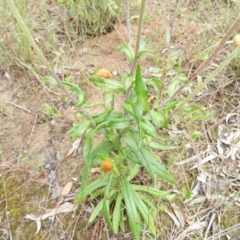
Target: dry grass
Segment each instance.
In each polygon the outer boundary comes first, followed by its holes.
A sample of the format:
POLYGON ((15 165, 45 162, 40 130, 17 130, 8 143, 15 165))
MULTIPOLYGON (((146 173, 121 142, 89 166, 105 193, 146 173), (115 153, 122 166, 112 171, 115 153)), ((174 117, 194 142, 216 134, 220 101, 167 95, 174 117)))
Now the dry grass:
MULTIPOLYGON (((10 229, 14 239, 30 239, 20 229, 33 237, 35 228, 28 229, 28 222, 22 218, 27 214, 40 212, 46 208, 55 206, 56 202, 46 202, 47 196, 40 203, 39 195, 33 189, 40 188, 39 193, 47 195, 47 191, 41 189, 49 185, 46 174, 42 169, 45 159, 45 149, 49 149, 52 154, 60 151, 61 157, 66 155, 71 146, 70 137, 65 134, 77 119, 75 110, 63 101, 64 96, 56 89, 43 87, 42 77, 49 74, 27 42, 9 10, 5 1, 1 1, 0 32, 0 117, 0 145, 3 150, 0 163, 0 186, 6 185, 5 191, 1 191, 0 198, 5 200, 0 210, 0 225, 4 225, 4 229, 10 229), (60 116, 53 125, 44 112, 43 103, 50 104, 60 116), (12 192, 20 194, 22 198, 10 198, 12 192), (24 211, 20 211, 18 201, 25 204, 24 211), (10 182, 12 178, 16 180, 17 189, 10 182), (5 217, 8 210, 10 213, 9 218, 5 217), (30 110, 33 114, 27 112, 23 109, 30 110), (24 108, 20 110, 16 105, 24 108), (31 196, 36 193, 36 198, 31 196), (35 186, 36 181, 39 185, 35 186)), ((239 205, 237 200, 239 188, 239 182, 226 173, 226 167, 239 168, 238 164, 229 159, 224 160, 216 158, 201 165, 201 160, 208 155, 203 154, 186 164, 173 165, 189 157, 198 155, 210 147, 217 153, 217 128, 219 124, 224 123, 226 115, 230 113, 238 113, 240 88, 239 83, 239 58, 234 61, 193 100, 205 107, 203 115, 211 114, 213 117, 206 121, 203 116, 198 122, 190 122, 186 119, 172 119, 170 126, 166 131, 171 137, 181 137, 175 144, 181 147, 175 152, 160 152, 159 156, 168 166, 178 183, 173 190, 179 195, 175 203, 179 208, 179 215, 174 204, 159 202, 160 214, 156 215, 156 224, 158 228, 158 236, 154 238, 147 231, 143 232, 143 239, 205 239, 225 239, 239 235, 239 205), (221 194, 232 198, 222 201, 218 199, 204 198, 207 194, 204 183, 200 183, 198 178, 203 172, 211 174, 217 182, 221 179, 234 180, 221 194), (183 189, 191 192, 198 183, 202 186, 195 198, 204 197, 192 205, 184 199, 183 189), (177 227, 175 223, 166 212, 172 212, 181 224, 177 227), (199 131, 202 135, 196 140, 191 139, 195 131, 199 131), (180 221, 181 215, 185 221, 180 221)), ((106 67, 119 74, 115 77, 120 79, 128 69, 126 58, 116 51, 116 47, 127 40, 125 23, 118 23, 112 33, 85 40, 86 36, 76 35, 76 27, 68 17, 64 7, 52 0, 31 1, 25 9, 23 2, 18 0, 17 3, 35 40, 55 72, 62 79, 70 76, 72 81, 80 85, 87 93, 90 103, 101 100, 100 94, 88 81, 88 75, 98 68, 106 67)), ((240 5, 221 1, 202 1, 164 1, 148 1, 146 14, 148 17, 144 24, 143 38, 150 37, 149 47, 155 51, 160 63, 158 67, 169 72, 173 53, 178 52, 177 58, 181 57, 183 61, 182 71, 188 75, 200 65, 221 39, 239 13, 240 5), (171 33, 170 43, 166 41, 166 32, 171 33)), ((88 213, 84 210, 93 207, 84 205, 74 217, 66 216, 57 218, 55 225, 31 239, 43 239, 53 235, 57 231, 68 239, 112 239, 112 234, 105 230, 105 224, 101 218, 92 226, 87 226, 88 213)), ((63 184, 74 178, 79 178, 82 161, 79 156, 69 160, 58 175, 58 180, 63 184)), ((188 89, 182 93, 186 95, 196 87, 199 82, 206 78, 233 49, 232 44, 226 44, 220 53, 197 80, 189 83, 188 89)), ((153 61, 146 58, 141 61, 143 68, 154 67, 153 61)), ((134 22, 131 31, 132 37, 131 42, 135 42, 136 26, 134 22)), ((116 238, 132 239, 127 231, 116 238)), ((174 188, 159 182, 158 188, 174 188)), ((138 181, 147 182, 147 177, 143 175, 138 181)), ((220 195, 219 188, 216 188, 213 195, 220 195)), ((210 181, 208 187, 216 184, 210 181)), ((75 190, 79 187, 76 182, 75 190)))

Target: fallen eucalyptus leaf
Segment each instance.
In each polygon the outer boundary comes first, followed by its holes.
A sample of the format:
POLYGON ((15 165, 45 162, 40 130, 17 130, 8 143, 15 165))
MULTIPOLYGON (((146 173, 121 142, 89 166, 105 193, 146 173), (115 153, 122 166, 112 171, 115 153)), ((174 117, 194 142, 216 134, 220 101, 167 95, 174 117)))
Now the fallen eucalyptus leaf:
POLYGON ((78 207, 73 204, 68 202, 65 202, 65 203, 56 208, 53 209, 39 216, 31 215, 33 214, 27 215, 26 214, 25 218, 36 222, 37 226, 37 230, 35 234, 36 235, 40 231, 41 227, 41 220, 44 220, 52 216, 55 216, 56 214, 65 213, 73 211, 78 207))

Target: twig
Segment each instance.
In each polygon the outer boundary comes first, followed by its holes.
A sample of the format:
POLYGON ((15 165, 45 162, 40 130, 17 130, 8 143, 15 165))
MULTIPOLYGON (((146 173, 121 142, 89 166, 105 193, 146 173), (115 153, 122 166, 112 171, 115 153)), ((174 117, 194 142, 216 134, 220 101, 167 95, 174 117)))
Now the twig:
POLYGON ((186 98, 183 100, 171 114, 170 117, 174 115, 178 109, 179 109, 191 99, 196 95, 214 78, 230 63, 230 61, 238 55, 240 50, 240 46, 239 46, 226 58, 214 72, 202 83, 186 98))
POLYGON ((5 101, 6 104, 9 104, 15 107, 23 110, 31 114, 33 114, 33 112, 19 105, 9 102, 5 101))
POLYGON ((29 145, 30 141, 31 138, 35 129, 35 128, 37 121, 38 115, 36 114, 33 125, 31 131, 30 135, 29 136, 26 144, 24 149, 26 150, 28 145, 29 145))
MULTIPOLYGON (((20 27, 26 36, 29 42, 35 51, 37 55, 40 59, 45 65, 53 77, 54 77, 58 84, 60 88, 67 97, 75 104, 77 103, 77 101, 67 90, 61 81, 56 73, 52 70, 51 66, 34 40, 26 25, 21 16, 13 0, 8 0, 7 3, 8 4, 10 8, 12 13, 16 19, 20 27)), ((90 113, 88 113, 85 109, 81 108, 79 109, 92 120, 90 113)))
POLYGON ((227 229, 223 230, 219 233, 215 233, 214 236, 212 236, 206 239, 209 240, 213 240, 218 238, 219 237, 223 236, 223 235, 231 232, 234 231, 238 230, 240 227, 240 223, 238 224, 237 224, 234 226, 230 227, 227 229))
POLYGON ((129 44, 130 38, 130 21, 129 17, 130 19, 129 12, 129 0, 126 0, 125 2, 126 6, 125 10, 126 8, 126 22, 127 36, 127 41, 129 44))
POLYGON ((192 80, 198 75, 200 74, 200 72, 206 68, 223 47, 227 41, 234 33, 239 26, 240 18, 240 14, 230 27, 223 38, 222 39, 218 45, 215 49, 210 55, 208 59, 200 65, 196 71, 191 75, 189 80, 191 81, 192 80))
MULTIPOLYGON (((216 48, 211 54, 208 59, 204 62, 199 67, 190 77, 190 81, 194 79, 206 66, 210 64, 210 63, 213 59, 219 52, 222 48, 227 40, 231 37, 236 29, 239 25, 240 18, 240 14, 239 16, 234 22, 229 29, 225 35, 216 48)), ((181 85, 174 95, 162 102, 158 107, 158 109, 162 109, 164 107, 176 97, 183 89, 186 85, 184 84, 185 85, 181 85)))
POLYGON ((6 208, 5 206, 6 212, 6 216, 8 227, 9 236, 10 240, 13 240, 10 226, 8 214, 8 201, 7 203, 8 199, 6 196, 7 196, 6 192, 6 188, 5 181, 4 182, 4 188, 5 196, 6 208))

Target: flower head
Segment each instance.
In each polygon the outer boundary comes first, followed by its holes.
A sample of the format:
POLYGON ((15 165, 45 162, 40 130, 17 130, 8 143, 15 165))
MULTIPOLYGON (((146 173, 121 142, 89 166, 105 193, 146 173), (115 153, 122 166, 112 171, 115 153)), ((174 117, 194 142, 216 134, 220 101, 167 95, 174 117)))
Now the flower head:
POLYGON ((113 163, 110 161, 108 160, 106 160, 102 162, 101 166, 101 170, 105 172, 108 172, 112 170, 113 168, 113 163))
POLYGON ((112 76, 109 70, 105 69, 101 69, 97 72, 96 76, 97 74, 97 77, 106 78, 107 79, 111 79, 112 77, 112 76))
POLYGON ((233 38, 233 43, 235 46, 239 46, 240 44, 240 35, 239 34, 237 35, 233 38))

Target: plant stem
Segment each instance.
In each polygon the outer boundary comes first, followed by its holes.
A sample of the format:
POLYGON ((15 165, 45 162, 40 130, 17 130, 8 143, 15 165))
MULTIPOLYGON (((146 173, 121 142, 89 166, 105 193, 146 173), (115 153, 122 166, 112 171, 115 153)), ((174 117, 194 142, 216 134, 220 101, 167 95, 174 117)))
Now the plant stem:
MULTIPOLYGON (((227 40, 232 36, 235 30, 239 27, 240 16, 240 14, 231 26, 225 35, 216 48, 211 54, 207 60, 201 64, 197 70, 191 75, 189 80, 191 81, 192 80, 207 66, 208 66, 213 59, 218 53, 222 48, 227 40)), ((186 85, 182 85, 175 93, 174 95, 173 95, 169 98, 163 101, 158 107, 158 109, 162 109, 163 108, 177 96, 182 90, 185 86, 186 85)))
POLYGON ((42 61, 54 77, 58 83, 63 92, 64 92, 69 99, 71 99, 74 104, 78 103, 77 102, 77 100, 72 96, 69 93, 64 86, 59 78, 56 73, 53 72, 49 63, 45 57, 44 56, 42 52, 37 45, 34 40, 26 25, 21 16, 18 10, 13 1, 14 0, 8 0, 7 3, 8 4, 10 8, 12 13, 16 19, 20 27, 26 36, 26 38, 29 42, 35 51, 40 60, 42 61))
POLYGON ((139 50, 141 38, 143 24, 144 14, 146 2, 146 0, 142 0, 141 5, 140 13, 139 17, 138 28, 136 44, 134 59, 133 63, 130 70, 130 75, 132 75, 135 70, 137 63, 139 55, 139 50))
POLYGON ((227 40, 234 34, 235 30, 239 27, 240 19, 240 15, 239 15, 234 22, 230 27, 223 38, 222 39, 218 45, 215 49, 211 54, 207 60, 201 64, 195 72, 191 75, 189 80, 191 81, 192 80, 198 75, 199 75, 201 71, 205 69, 219 52, 223 47, 227 40))
POLYGON ((170 116, 170 117, 174 115, 178 109, 179 109, 186 103, 190 100, 202 90, 206 85, 222 71, 230 62, 234 58, 239 54, 240 50, 240 46, 239 46, 226 58, 214 72, 202 83, 186 98, 182 101, 172 113, 170 116))

